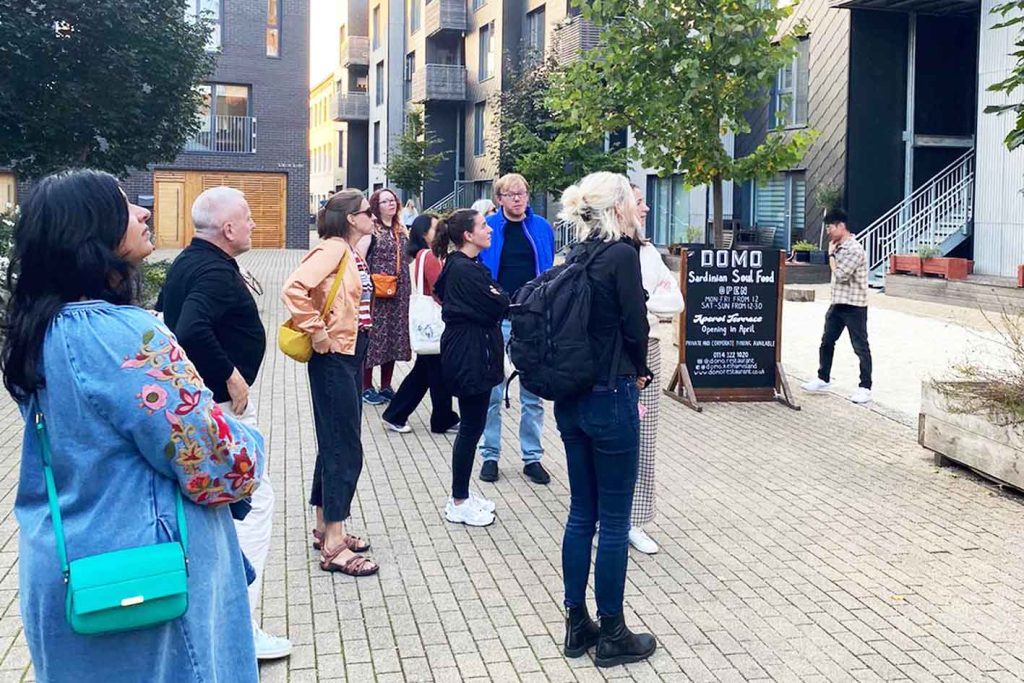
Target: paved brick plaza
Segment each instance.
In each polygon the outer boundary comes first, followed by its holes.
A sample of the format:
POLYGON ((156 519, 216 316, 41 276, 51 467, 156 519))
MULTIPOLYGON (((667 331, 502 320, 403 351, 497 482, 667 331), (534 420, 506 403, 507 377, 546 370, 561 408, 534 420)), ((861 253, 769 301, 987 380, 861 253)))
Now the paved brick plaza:
MULTIPOLYGON (((405 436, 382 431, 377 408, 367 408, 364 429, 366 461, 351 526, 369 537, 383 569, 377 577, 358 579, 322 573, 308 544, 311 514, 305 503, 316 448, 305 369, 271 348, 254 394, 267 438, 278 504, 275 538, 261 605, 264 629, 289 635, 297 647, 291 659, 262 667, 262 681, 518 680, 555 681, 609 677, 645 680, 1021 680, 1024 676, 1024 534, 1022 497, 1004 494, 961 470, 937 470, 912 429, 834 396, 805 400, 802 413, 771 404, 709 405, 702 416, 666 400, 659 429, 658 521, 648 529, 663 548, 655 557, 632 554, 626 593, 628 623, 649 628, 659 637, 660 649, 648 662, 599 672, 587 657, 568 661, 559 652, 562 624, 559 546, 568 497, 563 451, 551 418, 545 425, 546 460, 554 481, 546 488, 532 485, 521 476, 512 417, 507 418, 501 480, 496 484, 473 483, 498 504, 498 521, 487 530, 446 524, 440 512, 450 481, 450 438, 428 434, 423 408, 410 420, 415 432, 405 436)), ((12 511, 17 483, 21 428, 17 412, 6 395, 0 401, 0 469, 2 475, 0 681, 33 679, 18 615, 16 525, 12 511)), ((265 285, 260 308, 271 334, 284 315, 276 293, 300 251, 251 253, 241 259, 265 285)))

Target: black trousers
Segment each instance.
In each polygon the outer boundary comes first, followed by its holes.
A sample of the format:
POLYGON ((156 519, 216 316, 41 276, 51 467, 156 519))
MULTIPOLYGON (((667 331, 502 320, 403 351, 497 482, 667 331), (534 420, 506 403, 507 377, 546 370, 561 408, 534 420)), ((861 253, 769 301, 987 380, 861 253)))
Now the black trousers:
POLYGON ((355 356, 332 353, 324 354, 314 353, 308 364, 308 368, 318 448, 309 505, 322 508, 325 522, 343 522, 350 516, 352 502, 363 465, 363 452, 361 443, 362 389, 362 369, 368 343, 368 336, 362 332, 358 335, 355 356))
POLYGON ((429 355, 417 354, 416 360, 412 369, 406 377, 383 414, 383 420, 396 425, 405 425, 411 415, 419 405, 429 390, 432 407, 430 419, 430 430, 435 433, 443 433, 459 422, 459 416, 452 410, 452 397, 444 385, 441 367, 440 355, 429 355))
POLYGON ((452 462, 452 498, 457 499, 465 499, 469 497, 469 486, 476 450, 485 428, 489 403, 490 391, 479 395, 459 397, 459 409, 461 416, 458 433, 453 445, 452 462))
POLYGON ((853 348, 859 359, 860 371, 860 387, 870 389, 872 385, 872 362, 867 332, 867 307, 862 307, 843 304, 832 304, 827 312, 823 337, 819 351, 819 379, 829 382, 834 354, 835 344, 841 335, 844 328, 848 331, 853 348))

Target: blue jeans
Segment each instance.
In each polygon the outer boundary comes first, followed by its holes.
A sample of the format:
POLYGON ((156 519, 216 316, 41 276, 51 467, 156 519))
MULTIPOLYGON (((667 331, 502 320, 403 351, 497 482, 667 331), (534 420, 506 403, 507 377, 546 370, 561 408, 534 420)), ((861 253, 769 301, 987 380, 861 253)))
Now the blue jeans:
POLYGON ((578 399, 556 402, 554 409, 556 422, 565 447, 571 499, 563 540, 562 557, 566 607, 583 606, 589 576, 593 538, 596 524, 600 520, 599 541, 595 565, 595 594, 599 616, 613 616, 622 612, 625 579, 628 559, 628 531, 639 457, 639 392, 634 378, 618 378, 613 388, 597 388, 578 399))
MULTIPOLYGON (((543 454, 541 439, 543 424, 543 400, 520 386, 521 413, 519 434, 523 465, 540 461, 543 454)), ((480 450, 481 459, 496 461, 500 458, 502 426, 501 413, 505 387, 503 382, 492 390, 487 415, 487 421, 480 450)), ((511 322, 505 319, 501 326, 505 346, 507 346, 511 329, 511 322)))

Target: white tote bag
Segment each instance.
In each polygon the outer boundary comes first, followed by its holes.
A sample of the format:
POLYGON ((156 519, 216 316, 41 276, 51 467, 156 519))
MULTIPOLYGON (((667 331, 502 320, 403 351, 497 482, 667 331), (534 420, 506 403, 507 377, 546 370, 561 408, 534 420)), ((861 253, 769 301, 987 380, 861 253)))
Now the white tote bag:
POLYGON ((410 297, 409 314, 409 325, 411 348, 415 353, 425 355, 436 355, 440 353, 440 342, 444 327, 440 305, 432 297, 423 293, 424 264, 427 252, 423 251, 413 264, 415 274, 413 280, 414 288, 410 297))

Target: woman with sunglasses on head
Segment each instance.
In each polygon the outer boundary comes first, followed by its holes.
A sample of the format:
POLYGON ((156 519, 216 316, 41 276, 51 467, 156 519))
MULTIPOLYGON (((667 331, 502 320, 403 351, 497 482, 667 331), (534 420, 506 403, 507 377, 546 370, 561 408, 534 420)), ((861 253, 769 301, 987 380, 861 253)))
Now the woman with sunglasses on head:
POLYGON ((377 572, 380 566, 361 554, 370 548, 369 543, 347 532, 346 524, 363 464, 361 437, 362 406, 361 399, 363 362, 374 322, 371 314, 372 286, 367 266, 355 248, 359 240, 374 231, 370 205, 359 190, 349 189, 334 194, 318 214, 317 227, 321 241, 309 251, 284 285, 282 297, 291 314, 294 327, 310 335, 314 347, 308 370, 318 448, 309 503, 316 509, 316 527, 313 532, 314 548, 321 550, 320 564, 321 570, 366 577, 377 572), (333 300, 327 301, 333 288, 337 290, 333 300), (326 319, 320 313, 327 308, 326 319))
POLYGON ((371 335, 365 363, 363 400, 370 405, 381 405, 393 399, 395 394, 392 385, 395 362, 410 360, 412 355, 409 335, 408 320, 411 289, 407 251, 408 234, 398 217, 400 205, 396 194, 388 189, 381 189, 371 195, 369 203, 376 224, 367 259, 375 288, 374 309, 375 327, 371 335), (373 387, 373 368, 380 366, 380 392, 373 387))
POLYGON ((4 384, 20 408, 25 424, 15 513, 19 527, 19 597, 24 631, 37 681, 258 681, 258 676, 242 558, 228 505, 252 495, 265 466, 263 436, 222 410, 167 327, 150 313, 135 306, 139 266, 152 251, 147 210, 129 203, 115 178, 105 173, 85 170, 51 175, 35 183, 16 225, 8 285, 12 288, 2 355, 4 384), (173 592, 183 573, 186 599, 175 602, 185 611, 154 612, 173 592), (165 592, 145 604, 124 585, 156 588, 165 592), (154 619, 139 630, 112 632, 142 614, 154 619), (123 561, 134 550, 146 557, 123 561))
MULTIPOLYGON (((407 433, 412 430, 407 423, 409 417, 416 409, 429 390, 431 401, 430 430, 434 433, 445 433, 458 425, 459 417, 452 409, 452 396, 445 386, 441 372, 440 355, 417 353, 416 360, 410 373, 406 376, 382 417, 385 428, 400 433, 407 433)), ((407 255, 412 259, 413 281, 422 282, 424 296, 433 296, 433 287, 442 269, 442 262, 431 252, 430 245, 434 239, 438 218, 429 214, 421 214, 413 221, 407 248, 407 255)))
POLYGON ((452 493, 445 507, 445 516, 448 521, 474 526, 487 526, 494 522, 494 503, 469 490, 476 448, 485 428, 491 390, 503 381, 504 369, 503 339, 500 326, 509 306, 509 298, 491 276, 489 269, 478 260, 479 253, 490 246, 492 230, 481 214, 470 209, 461 209, 438 225, 432 249, 437 257, 446 261, 434 287, 435 296, 441 301, 445 327, 441 340, 441 365, 445 384, 458 399, 461 419, 452 454, 452 493))

